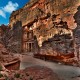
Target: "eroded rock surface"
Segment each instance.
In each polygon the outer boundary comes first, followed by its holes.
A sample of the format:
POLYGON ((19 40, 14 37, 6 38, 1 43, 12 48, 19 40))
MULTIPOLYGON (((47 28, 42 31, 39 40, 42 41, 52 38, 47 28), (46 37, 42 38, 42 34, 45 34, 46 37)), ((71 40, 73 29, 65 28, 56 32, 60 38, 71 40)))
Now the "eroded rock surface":
POLYGON ((70 54, 74 54, 74 47, 73 32, 73 28, 74 30, 77 25, 75 22, 74 16, 77 11, 77 9, 80 4, 80 0, 48 0, 30 0, 24 7, 16 11, 12 12, 12 13, 10 17, 9 27, 12 29, 8 29, 6 33, 3 38, 3 40, 5 43, 7 48, 14 52, 21 52, 25 50, 27 53, 27 51, 31 51, 32 49, 36 51, 36 53, 45 54, 59 55, 63 54, 65 55, 70 54), (35 44, 39 44, 38 45, 36 48, 35 44), (24 41, 24 37, 26 38, 24 41), (25 31, 23 30, 26 29, 25 31), (32 39, 31 37, 32 35, 32 39), (34 38, 35 37, 37 38, 34 38))
POLYGON ((73 17, 77 10, 77 6, 78 7, 80 3, 79 0, 73 0, 75 1, 69 0, 71 1, 67 0, 63 1, 64 0, 57 0, 59 1, 55 0, 54 1, 52 0, 34 0, 36 1, 31 0, 28 4, 26 4, 23 8, 16 11, 12 13, 10 19, 10 24, 8 24, 12 27, 14 27, 13 24, 17 22, 15 21, 20 21, 22 22, 22 26, 26 26, 31 29, 33 30, 34 35, 36 35, 38 43, 38 44, 41 48, 43 42, 49 39, 50 38, 52 38, 55 34, 59 34, 62 31, 61 35, 62 34, 71 34, 72 36, 72 31, 70 29, 74 29, 76 27, 76 23, 73 22, 75 21, 73 17), (69 28, 69 29, 66 29, 66 27, 69 28))
POLYGON ((18 53, 18 52, 21 52, 22 49, 21 49, 21 44, 22 42, 21 41, 22 41, 22 27, 21 27, 21 22, 20 21, 16 22, 16 24, 14 24, 14 28, 12 29, 9 26, 1 25, 1 30, 3 31, 1 33, 3 34, 1 35, 1 39, 0 39, 2 43, 4 43, 5 47, 10 50, 11 52, 18 53), (2 33, 3 32, 3 33, 2 33))

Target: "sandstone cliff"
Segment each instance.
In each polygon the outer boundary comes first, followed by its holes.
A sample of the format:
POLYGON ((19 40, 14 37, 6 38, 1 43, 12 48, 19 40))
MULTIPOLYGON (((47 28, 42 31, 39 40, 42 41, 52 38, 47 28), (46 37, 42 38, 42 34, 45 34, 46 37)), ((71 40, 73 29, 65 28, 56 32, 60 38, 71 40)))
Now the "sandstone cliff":
POLYGON ((58 34, 58 32, 62 31, 62 35, 63 33, 65 34, 69 34, 73 35, 72 34, 71 30, 69 30, 69 29, 73 29, 76 27, 76 23, 73 22, 75 21, 73 17, 77 10, 77 6, 78 7, 80 2, 78 1, 80 0, 57 0, 59 1, 55 0, 37 0, 33 1, 35 0, 30 0, 30 2, 23 7, 23 8, 12 13, 10 19, 10 26, 14 27, 13 26, 13 24, 17 22, 15 21, 19 21, 18 20, 22 22, 22 26, 32 27, 31 28, 33 29, 34 35, 36 35, 38 42, 39 45, 41 46, 44 41, 47 40, 48 40, 48 38, 52 37, 56 34, 58 34), (60 26, 65 26, 65 25, 69 27, 67 28, 69 28, 67 31, 67 29, 60 28, 62 27, 60 26), (61 20, 63 23, 64 24, 60 24, 61 20), (57 26, 58 26, 58 28, 54 28, 57 26), (45 34, 46 33, 48 34, 45 34))
MULTIPOLYGON (((18 44, 14 45, 18 48, 20 48, 16 51, 21 50, 21 46, 23 45, 23 42, 20 42, 23 41, 23 39, 21 40, 21 37, 19 37, 24 35, 24 31, 23 34, 21 30, 25 28, 26 28, 31 31, 33 31, 33 35, 36 36, 37 42, 39 46, 40 50, 40 53, 47 53, 45 54, 51 53, 49 54, 59 53, 63 54, 64 53, 73 53, 74 49, 73 51, 73 29, 77 26, 75 22, 74 17, 73 17, 76 12, 77 12, 77 8, 80 4, 79 0, 73 0, 75 1, 71 0, 30 0, 30 2, 29 2, 22 8, 18 10, 13 12, 10 17, 10 21, 9 25, 11 28, 13 36, 15 33, 15 37, 10 36, 13 37, 7 40, 9 40, 9 44, 7 45, 11 44, 10 47, 11 49, 12 43, 10 42, 16 41, 14 42, 19 41, 20 45, 18 44), (17 37, 16 36, 15 31, 18 35, 19 36, 17 37), (18 21, 20 21, 20 24, 17 24, 18 21), (20 33, 19 35, 17 31, 18 30, 19 32, 20 30, 20 33), (16 31, 16 27, 18 29, 16 31), (19 31, 18 28, 19 27, 19 31)), ((13 50, 13 47, 12 48, 13 50)))

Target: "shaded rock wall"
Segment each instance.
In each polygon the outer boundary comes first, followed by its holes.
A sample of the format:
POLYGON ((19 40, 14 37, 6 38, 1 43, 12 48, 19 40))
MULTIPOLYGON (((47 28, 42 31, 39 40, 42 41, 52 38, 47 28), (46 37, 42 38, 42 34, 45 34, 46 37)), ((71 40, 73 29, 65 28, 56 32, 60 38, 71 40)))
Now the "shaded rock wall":
POLYGON ((4 44, 3 43, 3 38, 6 32, 7 29, 8 31, 9 27, 3 24, 0 26, 0 43, 4 44))
POLYGON ((57 56, 58 55, 65 55, 74 53, 73 45, 73 41, 72 36, 71 38, 68 34, 67 36, 65 35, 60 35, 62 36, 57 35, 56 36, 52 38, 47 41, 43 42, 43 44, 41 48, 40 47, 41 51, 40 49, 40 54, 45 54, 57 56))
POLYGON ((80 11, 80 5, 77 9, 77 11, 75 15, 74 14, 75 21, 77 24, 77 26, 74 31, 74 35, 75 45, 75 53, 78 58, 79 61, 80 59, 80 15, 79 17, 80 11))
POLYGON ((18 23, 17 21, 15 25, 14 23, 14 28, 12 29, 7 29, 4 33, 3 37, 2 38, 3 43, 5 44, 6 48, 13 52, 21 52, 22 46, 22 41, 21 43, 22 39, 22 26, 20 25, 22 25, 20 21, 18 21, 18 23))

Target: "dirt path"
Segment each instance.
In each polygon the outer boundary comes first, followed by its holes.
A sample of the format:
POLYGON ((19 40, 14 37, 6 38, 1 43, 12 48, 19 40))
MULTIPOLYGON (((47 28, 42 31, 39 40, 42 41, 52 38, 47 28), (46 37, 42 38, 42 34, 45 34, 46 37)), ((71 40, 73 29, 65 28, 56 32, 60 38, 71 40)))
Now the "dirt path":
POLYGON ((59 75, 59 77, 63 78, 63 80, 73 80, 72 77, 76 77, 76 76, 80 75, 80 68, 76 67, 63 65, 52 62, 49 62, 38 59, 34 58, 30 56, 25 55, 21 55, 20 57, 21 59, 21 63, 20 68, 23 69, 30 66, 40 65, 41 66, 45 66, 52 69, 53 71, 59 75))

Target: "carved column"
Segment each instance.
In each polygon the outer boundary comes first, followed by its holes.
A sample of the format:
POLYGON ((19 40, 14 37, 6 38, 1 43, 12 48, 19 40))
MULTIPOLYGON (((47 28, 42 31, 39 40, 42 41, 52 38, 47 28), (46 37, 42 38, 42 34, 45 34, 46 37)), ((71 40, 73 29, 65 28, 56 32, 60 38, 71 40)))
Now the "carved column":
POLYGON ((27 50, 27 42, 26 44, 26 52, 27 50))
POLYGON ((80 60, 80 46, 79 48, 79 62, 80 60))
POLYGON ((26 43, 24 41, 24 53, 26 48, 26 43))
POLYGON ((29 53, 29 43, 27 43, 27 50, 29 53))
POLYGON ((33 43, 31 43, 31 52, 33 49, 33 43))

